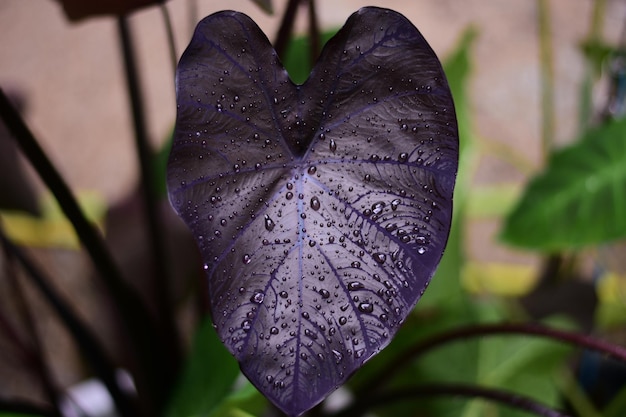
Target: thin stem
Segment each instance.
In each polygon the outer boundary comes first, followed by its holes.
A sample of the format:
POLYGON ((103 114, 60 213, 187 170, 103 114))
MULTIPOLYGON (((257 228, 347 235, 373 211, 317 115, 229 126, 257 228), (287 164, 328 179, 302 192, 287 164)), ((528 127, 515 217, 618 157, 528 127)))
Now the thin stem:
POLYGON ((592 41, 592 42, 596 42, 600 40, 602 36, 603 27, 606 8, 606 0, 595 0, 593 8, 591 24, 588 39, 592 41))
POLYGON ((572 412, 578 416, 591 417, 602 417, 602 413, 598 411, 581 386, 575 374, 574 376, 569 368, 566 368, 561 371, 562 377, 557 379, 558 388, 565 401, 570 405, 572 412))
POLYGON ((193 35, 195 28, 198 22, 198 7, 197 0, 189 0, 185 3, 188 5, 188 11, 187 16, 189 27, 189 38, 193 35))
MULTIPOLYGON (((21 285, 18 279, 14 266, 12 255, 3 244, 7 261, 5 271, 9 282, 19 315, 23 318, 26 332, 30 335, 31 344, 24 353, 30 360, 28 363, 38 375, 43 386, 45 393, 58 416, 61 416, 60 410, 59 391, 50 371, 49 367, 46 361, 40 337, 36 327, 34 318, 21 285)), ((3 232, 1 221, 0 223, 0 233, 3 232)), ((18 338, 15 332, 10 332, 14 334, 14 338, 18 338)), ((22 349, 26 348, 24 343, 22 349)), ((7 322, 4 327, 8 326, 7 322)))
POLYGON ((474 325, 457 328, 449 331, 440 333, 417 344, 398 356, 388 364, 383 371, 371 378, 369 383, 359 389, 359 396, 365 397, 387 383, 392 376, 417 358, 431 350, 451 342, 472 338, 490 336, 520 335, 545 337, 554 341, 573 345, 579 347, 600 352, 612 358, 626 362, 626 348, 598 340, 578 333, 550 328, 540 325, 530 324, 504 323, 502 324, 474 325))
POLYGON ((165 3, 161 3, 159 6, 165 26, 168 43, 169 52, 173 70, 175 72, 177 64, 178 57, 176 49, 175 37, 172 23, 171 18, 168 7, 165 3))
POLYGON ((284 59, 288 44, 293 30, 293 26, 301 0, 289 0, 287 7, 284 13, 278 33, 274 44, 274 48, 281 60, 284 59))
MULTIPOLYGON (((58 394, 60 391, 55 384, 47 366, 38 340, 33 340, 33 343, 26 343, 17 332, 11 322, 7 317, 6 312, 0 309, 0 333, 5 341, 10 341, 16 356, 7 357, 7 352, 4 350, 5 358, 18 366, 22 366, 32 373, 34 378, 41 382, 45 394, 50 405, 50 415, 57 417, 61 416, 58 403, 59 398, 58 394)), ((10 255, 5 251, 6 266, 5 275, 12 281, 17 281, 12 270, 13 263, 10 255)), ((8 297, 18 298, 23 296, 20 294, 12 294, 8 297)), ((20 299, 17 304, 24 304, 20 299)), ((24 319, 28 322, 30 319, 24 319)))
POLYGON ((22 250, 13 244, 0 229, 0 241, 8 254, 16 259, 22 266, 33 283, 52 307, 64 324, 96 374, 103 381, 115 403, 120 415, 127 417, 137 416, 137 412, 128 398, 118 386, 115 374, 115 367, 101 347, 96 338, 78 316, 49 283, 51 281, 22 250))
POLYGON ((169 271, 170 267, 164 243, 164 237, 157 211, 158 201, 152 167, 153 155, 149 145, 143 104, 140 89, 140 81, 136 63, 133 43, 127 18, 123 16, 118 19, 118 27, 130 102, 132 109, 135 143, 140 168, 141 186, 149 244, 154 264, 152 271, 153 283, 156 294, 157 312, 159 323, 160 362, 159 367, 162 374, 160 392, 160 396, 153 398, 158 401, 165 401, 172 385, 176 378, 182 358, 178 332, 173 319, 174 315, 170 295, 169 282, 169 271))
MULTIPOLYGON (((578 130, 582 132, 588 129, 590 125, 594 120, 594 108, 592 97, 594 83, 600 75, 598 72, 599 69, 591 60, 587 59, 585 70, 581 84, 580 95, 580 100, 578 119, 578 130)), ((601 42, 604 24, 604 19, 606 7, 606 0, 595 0, 593 3, 589 32, 584 42, 595 46, 601 42)), ((601 110, 601 120, 610 116, 609 108, 611 101, 611 97, 609 97, 605 108, 601 110)))
POLYGON ((481 398, 499 403, 515 409, 522 410, 543 417, 567 417, 569 416, 527 397, 497 389, 458 384, 434 384, 432 385, 420 386, 405 388, 361 398, 351 406, 332 417, 357 417, 376 407, 386 405, 400 401, 409 401, 419 398, 430 398, 436 396, 474 398, 481 398))
POLYGON ((124 293, 130 293, 130 289, 123 281, 120 273, 105 245, 101 236, 97 230, 87 219, 83 214, 75 198, 67 185, 45 154, 28 128, 10 103, 2 90, 0 90, 0 115, 7 126, 12 133, 21 149, 36 170, 43 181, 56 197, 63 212, 71 222, 80 239, 97 267, 114 293, 120 292, 124 293))
POLYGON ((15 348, 17 355, 16 359, 11 359, 12 362, 18 362, 30 368, 35 367, 31 364, 35 361, 35 355, 30 346, 25 343, 10 322, 4 311, 0 310, 0 333, 3 334, 3 340, 8 340, 15 348))
POLYGON ((317 59, 320 54, 321 48, 320 42, 321 40, 321 36, 319 26, 319 22, 317 17, 316 4, 315 0, 308 0, 309 8, 308 19, 309 17, 309 59, 310 63, 309 68, 312 69, 317 59))
POLYGON ((13 413, 21 415, 29 415, 41 417, 56 417, 57 415, 53 409, 47 408, 42 408, 41 406, 35 405, 31 403, 22 401, 11 401, 3 399, 0 399, 0 413, 13 413))
MULTIPOLYGON (((3 333, 5 340, 9 340, 15 347, 16 352, 18 356, 16 360, 22 364, 30 368, 34 368, 33 362, 36 362, 34 349, 25 341, 15 328, 2 307, 0 309, 0 333, 3 333)), ((14 265, 10 256, 5 249, 3 251, 5 256, 4 269, 4 275, 13 281, 15 276, 14 265)), ((0 229, 1 231, 2 223, 0 218, 0 229)))
POLYGON ((541 81, 541 98, 542 120, 541 130, 542 152, 543 160, 545 161, 553 147, 553 142, 555 134, 555 105, 554 92, 555 88, 553 50, 551 40, 551 17, 549 0, 537 0, 538 10, 538 19, 540 51, 541 81))
MULTIPOLYGON (((537 0, 538 16, 537 14, 539 37, 540 61, 541 99, 541 158, 544 165, 548 160, 549 156, 553 148, 555 133, 555 89, 554 66, 551 26, 551 16, 549 0, 537 0)), ((550 268, 555 265, 560 265, 562 262, 562 254, 556 253, 544 259, 544 265, 539 274, 539 280, 546 279, 553 281, 558 278, 558 275, 552 275, 550 268)))
POLYGON ((111 297, 119 315, 127 337, 142 368, 149 375, 151 370, 154 375, 152 379, 157 378, 161 375, 158 371, 161 360, 155 356, 155 348, 159 343, 152 319, 140 297, 123 279, 119 270, 106 246, 100 233, 85 217, 70 189, 46 155, 18 113, 13 107, 2 90, 0 88, 0 116, 14 137, 16 142, 37 172, 40 177, 56 198, 60 207, 70 222, 91 259, 111 297))

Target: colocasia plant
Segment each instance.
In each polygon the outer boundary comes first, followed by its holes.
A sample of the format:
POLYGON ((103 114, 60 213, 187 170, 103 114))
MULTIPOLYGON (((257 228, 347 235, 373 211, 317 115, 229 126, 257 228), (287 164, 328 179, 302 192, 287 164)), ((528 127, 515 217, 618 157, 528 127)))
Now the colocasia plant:
POLYGON ((370 7, 357 11, 325 46, 306 83, 294 85, 265 35, 250 18, 231 10, 214 14, 201 21, 177 68, 177 116, 175 137, 168 165, 168 190, 172 206, 192 230, 204 260, 213 323, 223 343, 238 360, 242 370, 252 383, 287 415, 298 416, 318 403, 388 344, 424 292, 442 256, 450 229, 459 144, 453 99, 439 60, 422 35, 404 16, 390 10, 370 7))
MULTIPOLYGON (((356 12, 324 48, 307 81, 300 85, 292 82, 267 38, 250 18, 234 11, 216 13, 201 21, 177 68, 177 123, 167 171, 168 194, 173 207, 190 228, 203 255, 212 320, 217 333, 254 386, 288 416, 298 416, 315 406, 390 343, 427 287, 441 259, 451 227, 452 201, 459 156, 457 121, 451 92, 439 61, 417 29, 403 16, 390 10, 369 7, 356 12)), ((197 344, 186 368, 212 378, 183 377, 172 393, 179 369, 177 332, 169 305, 167 280, 158 280, 160 321, 154 319, 136 291, 126 282, 96 229, 90 225, 64 181, 0 88, 0 118, 73 225, 111 297, 115 314, 124 317, 122 343, 138 361, 131 371, 137 387, 136 398, 123 389, 115 375, 120 363, 110 358, 90 329, 55 290, 49 277, 0 229, 0 244, 7 259, 4 272, 15 280, 12 264, 20 265, 71 335, 94 374, 104 382, 120 415, 218 416, 237 372, 234 362, 218 372, 194 364, 201 346, 219 347, 219 341, 197 344)), ((401 331, 383 364, 364 370, 349 387, 356 400, 335 412, 316 408, 311 415, 354 417, 384 404, 394 416, 397 402, 427 397, 452 396, 487 399, 519 411, 547 417, 562 417, 566 415, 526 396, 549 384, 549 372, 537 373, 550 353, 537 353, 546 346, 535 344, 522 352, 519 342, 508 345, 482 343, 487 336, 521 335, 541 337, 578 346, 626 363, 626 349, 582 334, 528 323, 491 322, 494 316, 481 306, 466 320, 456 320, 466 308, 444 309, 418 324, 430 330, 403 340, 401 331), (463 339, 482 339, 465 350, 451 350, 411 368, 424 353, 463 339), (464 365, 446 376, 451 356, 464 365), (520 381, 534 389, 511 393, 520 381), (515 352, 496 368, 492 365, 511 352, 515 352), (408 374, 411 384, 401 383, 408 374)), ((130 37, 125 18, 118 19, 145 190, 152 183, 130 37)), ((50 406, 42 408, 28 403, 0 401, 0 412, 60 416, 60 396, 41 350, 25 350, 24 357, 36 359, 34 374, 44 383, 50 406)), ((603 182, 620 185, 619 171, 623 120, 593 132, 581 145, 613 158, 595 168, 615 167, 603 182)), ((559 181, 538 180, 528 191, 559 196, 555 183, 571 191, 561 195, 573 201, 583 177, 572 178, 572 184, 562 178, 567 163, 582 161, 573 149, 552 160, 559 181)), ((570 239, 527 236, 523 225, 539 224, 517 210, 505 236, 514 241, 560 250, 570 239)), ((453 57, 449 80, 455 87, 460 127, 468 132, 461 80, 468 67, 466 46, 453 57)), ((159 225, 153 209, 157 200, 146 191, 146 213, 152 234, 155 269, 162 270, 159 225)), ((603 219, 575 242, 596 244, 616 235, 614 230, 599 226, 625 223, 603 219), (612 232, 599 238, 595 230, 612 232)), ((284 50, 297 0, 289 3, 275 47, 284 50)), ((462 267, 458 215, 448 252, 457 271, 462 267)), ((608 206, 611 214, 622 213, 593 193, 584 197, 591 207, 608 206)), ((622 417, 620 396, 606 415, 622 417)), ((557 405, 559 389, 541 399, 557 405)), ((311 38, 318 37, 311 0, 311 38)), ((464 193, 457 193, 457 215, 464 209, 464 193)), ((212 367, 221 352, 207 352, 212 367)), ((5 334, 15 334, 7 324, 0 311, 5 334)), ((436 407, 430 415, 451 414, 436 407)), ((472 136, 467 134, 463 162, 472 136)), ((550 229, 570 231, 569 216, 565 227, 550 229)))

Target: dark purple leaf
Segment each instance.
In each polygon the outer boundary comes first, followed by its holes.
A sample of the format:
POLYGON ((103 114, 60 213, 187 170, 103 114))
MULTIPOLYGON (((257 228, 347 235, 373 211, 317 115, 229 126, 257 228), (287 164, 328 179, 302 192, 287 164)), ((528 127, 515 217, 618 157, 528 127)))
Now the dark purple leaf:
POLYGON ((205 261, 213 320, 220 336, 255 386, 288 415, 297 416, 318 403, 389 342, 427 286, 442 255, 449 231, 458 154, 457 128, 452 98, 438 58, 415 27, 404 16, 386 9, 365 8, 352 15, 322 53, 308 80, 302 85, 293 85, 266 37, 251 19, 237 12, 221 12, 203 19, 179 64, 177 76, 178 113, 175 142, 169 159, 168 184, 171 204, 193 231, 205 261))

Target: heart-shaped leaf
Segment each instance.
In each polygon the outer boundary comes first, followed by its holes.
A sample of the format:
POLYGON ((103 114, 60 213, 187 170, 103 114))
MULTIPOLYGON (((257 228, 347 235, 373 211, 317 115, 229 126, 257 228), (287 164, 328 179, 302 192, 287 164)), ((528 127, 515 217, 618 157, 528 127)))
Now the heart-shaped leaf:
POLYGON ((438 58, 416 28, 401 14, 380 8, 364 8, 351 16, 344 27, 328 43, 305 84, 293 85, 266 37, 251 19, 237 12, 220 12, 202 20, 177 69, 178 112, 175 137, 168 168, 168 186, 171 203, 193 232, 205 261, 212 317, 218 333, 252 383, 286 413, 295 417, 315 405, 388 343, 424 291, 442 255, 449 232, 458 155, 458 134, 452 98, 438 58))

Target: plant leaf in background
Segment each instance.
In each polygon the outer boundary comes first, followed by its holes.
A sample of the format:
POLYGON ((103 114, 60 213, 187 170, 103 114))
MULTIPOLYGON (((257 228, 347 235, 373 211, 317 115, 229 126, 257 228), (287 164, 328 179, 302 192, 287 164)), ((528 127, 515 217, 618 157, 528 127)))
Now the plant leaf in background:
POLYGON ((581 51, 584 55, 587 61, 592 67, 593 71, 597 74, 602 73, 602 68, 608 58, 617 53, 616 48, 597 39, 585 40, 580 46, 581 51))
POLYGON ((272 1, 270 0, 252 0, 252 2, 259 6, 264 11, 269 14, 273 14, 273 8, 272 1))
MULTIPOLYGON (((4 231, 15 243, 36 247, 79 249, 81 243, 69 220, 64 216, 61 208, 52 195, 45 194, 41 197, 40 206, 40 213, 38 217, 18 212, 4 211, 0 210, 0 220, 3 224, 4 231)), ((106 204, 103 197, 96 192, 82 191, 77 193, 77 199, 87 219, 100 229, 104 229, 106 210, 106 204)))
MULTIPOLYGON (((496 388, 504 388, 511 392, 530 397, 552 407, 559 407, 562 400, 556 379, 566 362, 568 355, 572 351, 571 347, 553 341, 540 338, 514 337, 495 338, 483 338, 478 341, 477 369, 476 382, 483 386, 488 386, 496 388)), ((480 400, 474 400, 465 406, 463 417, 478 417, 488 415, 494 415, 510 417, 525 417, 527 413, 480 400)), ((546 320, 545 324, 555 328, 573 330, 575 326, 567 319, 563 317, 554 316, 546 320)), ((483 317, 484 321, 500 320, 502 306, 490 309, 482 307, 491 317, 483 317)))
POLYGON ((220 342, 211 324, 210 319, 206 319, 196 333, 192 351, 185 369, 169 407, 167 417, 184 417, 208 415, 223 402, 232 389, 236 378, 239 374, 238 366, 220 342))
POLYGON ((458 155, 458 135, 452 98, 438 58, 415 27, 403 16, 387 9, 365 8, 351 16, 344 27, 328 42, 308 80, 303 85, 293 85, 264 34, 252 20, 238 12, 220 12, 202 20, 179 64, 177 75, 178 114, 174 141, 168 167, 168 187, 171 204, 193 231, 205 262, 213 321, 223 342, 240 363, 242 371, 258 389, 287 414, 297 416, 318 403, 389 342, 428 285, 442 254, 449 232, 458 155))
MULTIPOLYGON (((309 76, 311 68, 311 64, 307 65, 310 59, 309 52, 311 41, 309 36, 299 36, 291 39, 289 43, 282 63, 287 71, 288 71, 289 77, 295 84, 300 84, 306 81, 309 76)), ((329 31, 323 32, 320 37, 320 44, 324 45, 336 34, 337 29, 329 31)))
POLYGON ((577 249, 626 237, 626 118, 607 123, 586 133, 579 142, 555 153, 550 160, 547 169, 530 183, 518 204, 508 217, 501 235, 504 241, 517 246, 549 252, 577 249))

